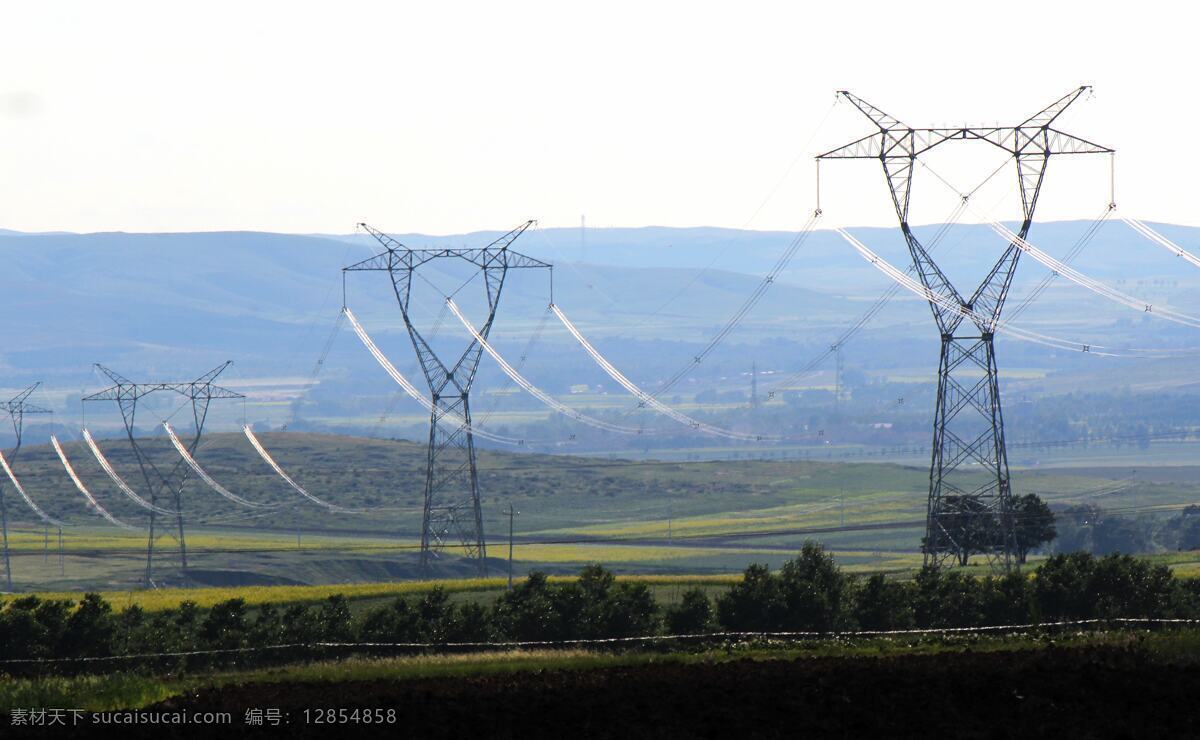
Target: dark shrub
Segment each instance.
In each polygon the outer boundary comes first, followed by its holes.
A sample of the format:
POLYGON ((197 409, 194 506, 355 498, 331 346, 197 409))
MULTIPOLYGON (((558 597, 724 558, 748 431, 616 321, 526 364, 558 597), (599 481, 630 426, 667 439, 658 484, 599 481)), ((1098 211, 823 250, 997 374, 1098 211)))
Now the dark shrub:
POLYGON ((722 629, 730 631, 763 632, 781 630, 785 620, 787 608, 778 580, 771 575, 767 566, 753 563, 744 572, 743 579, 729 588, 727 592, 717 597, 716 604, 717 620, 722 629))
MULTIPOLYGON (((519 584, 499 598, 492 607, 493 623, 498 633, 508 639, 519 640, 555 640, 568 639, 572 632, 572 626, 563 616, 561 609, 572 597, 563 595, 549 584, 545 573, 534 571, 529 574, 525 581, 519 584)), ((578 588, 571 584, 571 591, 578 594, 578 588)))
POLYGON ((862 630, 895 630, 912 628, 916 624, 913 606, 914 584, 887 580, 883 574, 874 574, 858 589, 853 615, 855 621, 862 630))
POLYGON ((241 647, 248 632, 246 616, 246 603, 244 599, 237 598, 214 604, 200 626, 200 634, 206 646, 211 649, 231 649, 241 647))
POLYGON ((921 628, 938 628, 976 626, 984 624, 985 620, 982 589, 977 579, 961 571, 926 567, 917 573, 914 581, 916 590, 914 604, 914 610, 917 626, 921 628))
POLYGON ((667 632, 673 635, 694 634, 711 631, 714 614, 711 601, 702 588, 691 588, 683 593, 679 603, 669 606, 665 611, 664 619, 667 632))
POLYGON ((111 605, 95 593, 89 593, 84 596, 77 609, 67 619, 66 628, 59 645, 58 654, 65 657, 91 657, 112 655, 115 627, 111 605))
POLYGON ((844 574, 821 545, 807 541, 798 556, 784 564, 778 576, 784 602, 785 616, 782 629, 793 631, 834 631, 851 627, 852 597, 852 579, 844 574))

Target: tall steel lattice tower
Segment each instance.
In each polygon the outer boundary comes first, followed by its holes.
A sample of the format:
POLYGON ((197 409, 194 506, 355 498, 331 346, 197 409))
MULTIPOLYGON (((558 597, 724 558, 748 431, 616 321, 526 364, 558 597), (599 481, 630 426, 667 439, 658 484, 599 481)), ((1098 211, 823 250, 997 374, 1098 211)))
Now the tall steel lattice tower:
POLYGON ((154 587, 154 564, 157 542, 164 537, 174 539, 178 545, 180 572, 186 581, 188 566, 182 498, 182 491, 190 471, 181 456, 169 467, 158 467, 134 434, 138 401, 151 393, 174 392, 191 401, 195 431, 187 446, 190 454, 194 454, 201 438, 211 401, 215 399, 243 399, 243 395, 217 385, 213 382, 233 362, 227 361, 192 381, 175 383, 135 383, 98 363, 95 367, 113 382, 112 386, 83 398, 82 402, 116 401, 122 414, 125 430, 146 487, 147 497, 151 505, 144 579, 148 587, 154 587), (166 526, 161 521, 164 517, 167 521, 166 526), (161 506, 166 502, 170 509, 161 506))
POLYGON ((534 222, 530 220, 483 248, 414 250, 363 223, 358 225, 385 246, 385 251, 364 261, 345 267, 342 271, 388 271, 403 319, 431 394, 432 400, 424 490, 420 561, 421 571, 427 575, 450 537, 458 537, 466 557, 476 560, 479 573, 486 574, 486 552, 469 397, 483 350, 482 345, 474 338, 451 365, 441 361, 414 323, 409 309, 414 276, 421 267, 437 260, 463 260, 483 273, 488 313, 478 330, 485 342, 493 326, 507 271, 514 268, 551 268, 549 264, 508 249, 511 244, 534 222))
POLYGON ((1022 251, 1015 243, 1010 243, 975 290, 966 297, 953 286, 912 231, 908 222, 912 177, 920 155, 950 141, 984 141, 1010 154, 1014 161, 1022 206, 1021 239, 1027 237, 1050 157, 1060 154, 1111 154, 1115 151, 1052 127, 1061 113, 1091 88, 1082 85, 1014 127, 912 128, 846 91, 838 91, 876 126, 879 131, 816 157, 819 161, 836 159, 877 159, 881 164, 912 262, 925 288, 972 312, 969 323, 960 311, 931 299, 930 307, 941 336, 941 344, 924 551, 925 564, 940 565, 949 560, 965 565, 970 555, 977 552, 1007 569, 1015 556, 1015 537, 1010 482, 993 337, 1022 251))
MULTIPOLYGON (((27 388, 6 402, 0 403, 0 409, 10 416, 15 437, 15 446, 9 453, 8 457, 10 464, 14 464, 22 445, 24 415, 29 414, 50 414, 51 410, 28 402, 28 397, 42 384, 38 382, 27 388)), ((3 563, 6 590, 12 593, 13 587, 8 532, 8 515, 3 486, 0 486, 0 529, 3 541, 3 563)))

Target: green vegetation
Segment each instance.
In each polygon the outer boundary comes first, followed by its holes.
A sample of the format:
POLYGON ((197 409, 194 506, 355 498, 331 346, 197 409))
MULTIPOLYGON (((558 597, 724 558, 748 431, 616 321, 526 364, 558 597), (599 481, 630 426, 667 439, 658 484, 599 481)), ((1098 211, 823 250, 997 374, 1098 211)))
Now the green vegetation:
MULTIPOLYGON (((782 458, 709 462, 634 461, 483 451, 480 460, 491 573, 502 572, 506 523, 498 514, 509 502, 521 510, 514 553, 517 572, 570 573, 589 562, 600 562, 620 573, 737 574, 753 561, 780 568, 804 537, 820 536, 845 570, 863 572, 911 573, 919 567, 928 474, 924 467, 803 461, 782 458)), ((289 584, 335 584, 344 592, 359 584, 417 579, 421 444, 290 432, 263 436, 285 467, 315 493, 347 506, 383 507, 368 516, 332 515, 301 499, 258 459, 239 434, 214 434, 207 438, 197 456, 217 480, 249 499, 288 505, 269 517, 239 520, 226 501, 193 479, 185 487, 190 573, 182 579, 176 553, 164 540, 155 579, 159 587, 242 587, 250 589, 289 584)), ((1184 511, 1200 497, 1200 468, 1140 468, 1135 478, 1128 470, 1098 469, 1020 471, 1014 475, 1021 489, 1033 492, 1054 511, 1062 550, 1168 553, 1196 545, 1200 518, 1184 511), (1077 508, 1103 504, 1104 525, 1078 524, 1077 508)), ((74 592, 99 591, 121 606, 157 598, 127 593, 144 579, 145 534, 108 527, 86 510, 51 450, 35 446, 24 449, 17 470, 34 500, 77 525, 64 530, 64 565, 60 574, 55 535, 35 526, 24 508, 11 507, 14 585, 18 591, 74 592)), ((68 454, 99 500, 121 519, 144 524, 143 511, 115 489, 87 452, 71 445, 68 454)), ((136 466, 125 444, 114 441, 103 445, 116 466, 136 485, 136 466)), ((449 550, 438 578, 471 577, 476 571, 449 550)), ((178 457, 163 439, 148 440, 150 453, 168 460, 178 457)), ((215 601, 198 594, 196 602, 208 607, 215 601)), ((1037 543, 1039 534, 1030 530, 1029 543, 1037 543)))
POLYGON ((389 602, 354 612, 347 597, 335 594, 315 604, 262 602, 253 609, 244 598, 227 599, 205 609, 190 601, 152 613, 134 604, 117 611, 99 595, 89 593, 80 602, 24 596, 4 602, 0 617, 0 665, 13 676, 104 672, 115 666, 144 673, 178 675, 233 666, 254 667, 359 655, 452 651, 458 643, 556 642, 711 632, 806 632, 827 634, 859 630, 933 629, 1054 622, 1063 620, 1141 618, 1200 618, 1200 581, 1173 578, 1167 566, 1116 554, 1100 558, 1083 553, 1051 557, 1033 572, 975 578, 960 570, 924 569, 909 581, 889 580, 878 573, 866 579, 842 570, 820 545, 809 543, 777 573, 756 564, 713 597, 698 584, 664 608, 645 581, 621 580, 599 566, 588 566, 577 578, 553 580, 537 572, 490 602, 454 599, 441 586, 397 596, 389 602))

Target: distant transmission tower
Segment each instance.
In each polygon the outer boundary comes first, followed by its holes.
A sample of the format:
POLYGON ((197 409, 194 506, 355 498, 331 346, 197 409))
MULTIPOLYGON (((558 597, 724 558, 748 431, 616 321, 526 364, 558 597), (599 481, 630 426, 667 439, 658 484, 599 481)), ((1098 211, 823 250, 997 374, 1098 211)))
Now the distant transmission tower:
POLYGON ((757 367, 756 362, 752 362, 751 381, 751 408, 755 410, 759 408, 758 379, 757 367))
POLYGON ((1024 213, 1019 238, 1027 237, 1049 159, 1052 155, 1101 153, 1112 154, 1113 150, 1055 129, 1052 125, 1065 109, 1091 88, 1083 85, 1014 127, 940 128, 914 129, 846 91, 838 91, 876 125, 879 131, 817 157, 818 161, 833 159, 879 159, 913 262, 925 289, 974 313, 971 322, 964 322, 964 314, 931 299, 930 306, 942 338, 935 417, 924 555, 926 564, 939 565, 949 560, 965 565, 971 553, 984 553, 991 563, 1009 567, 1015 555, 1015 534, 1012 517, 1010 484, 993 337, 1022 250, 1011 242, 973 293, 965 297, 956 290, 911 231, 908 221, 912 175, 920 155, 950 140, 984 141, 1012 155, 1024 213))
MULTIPOLYGON (((9 464, 13 465, 22 445, 23 431, 23 419, 26 414, 49 414, 51 410, 29 403, 27 399, 42 383, 38 382, 32 385, 6 402, 0 404, 0 409, 10 415, 15 435, 15 445, 8 455, 9 464)), ((3 565, 7 591, 12 593, 13 587, 7 523, 7 510, 3 484, 0 484, 0 529, 3 539, 3 565)))
POLYGON ((446 364, 439 358, 414 324, 409 309, 413 278, 419 268, 439 259, 458 259, 475 266, 483 273, 489 315, 477 331, 486 340, 493 325, 508 268, 552 268, 549 264, 507 249, 534 221, 529 221, 482 248, 414 250, 365 224, 358 224, 385 247, 385 252, 347 267, 343 271, 388 271, 403 319, 431 393, 432 406, 426 466, 420 558, 422 573, 427 574, 452 535, 458 537, 467 557, 475 560, 480 574, 486 574, 486 552, 469 397, 483 349, 474 338, 452 364, 446 364))
POLYGON ((99 364, 94 366, 107 376, 115 385, 83 398, 83 402, 116 401, 121 411, 126 432, 146 487, 146 496, 152 506, 160 507, 165 501, 173 513, 174 523, 161 524, 159 517, 167 517, 151 508, 145 571, 145 585, 153 587, 155 548, 159 539, 169 537, 176 541, 179 549, 181 573, 186 581, 188 565, 181 493, 190 471, 181 456, 168 468, 160 468, 147 455, 135 434, 137 403, 142 398, 155 392, 174 392, 191 401, 194 424, 194 434, 187 447, 190 454, 194 454, 201 438, 210 403, 215 399, 242 399, 243 395, 214 384, 215 379, 233 362, 228 361, 190 382, 138 384, 99 364))

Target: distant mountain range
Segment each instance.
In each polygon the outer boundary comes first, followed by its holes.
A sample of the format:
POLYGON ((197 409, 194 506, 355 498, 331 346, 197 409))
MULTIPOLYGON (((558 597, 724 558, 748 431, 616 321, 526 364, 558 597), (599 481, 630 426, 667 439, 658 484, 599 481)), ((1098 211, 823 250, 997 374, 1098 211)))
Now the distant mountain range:
MULTIPOLYGON (((229 382, 287 378, 302 387, 320 354, 342 301, 342 267, 379 252, 379 245, 367 235, 293 235, 245 232, 158 234, 26 234, 0 230, 0 249, 5 261, 0 329, 0 387, 14 389, 44 379, 52 402, 66 410, 66 396, 105 385, 89 368, 99 361, 137 380, 189 378, 229 358, 236 361, 229 382)), ((634 375, 661 373, 688 360, 756 288, 795 234, 728 229, 648 227, 601 229, 530 229, 512 248, 554 264, 554 300, 634 375)), ((815 231, 728 344, 726 359, 746 364, 748 355, 769 365, 779 341, 791 342, 789 360, 826 345, 861 314, 889 283, 832 231, 815 231)), ((1074 264, 1083 272, 1153 300, 1200 313, 1200 272, 1116 222, 1106 224, 1074 264)), ((1077 334, 1115 325, 1145 341, 1180 343, 1183 330, 1107 303, 1059 280, 1020 321, 1077 334)), ((541 321, 549 298, 549 278, 541 270, 510 274, 494 336, 502 351, 516 358, 541 321)), ((346 281, 348 301, 390 352, 409 364, 411 357, 387 279, 383 275, 353 274, 346 281)), ((877 362, 912 361, 906 343, 935 341, 933 326, 919 298, 905 294, 867 329, 883 339, 877 362)), ((935 253, 953 279, 979 278, 1003 246, 985 225, 955 227, 935 253)), ((470 275, 461 269, 432 264, 426 276, 438 289, 417 280, 414 311, 442 344, 465 337, 454 319, 441 311, 442 294, 457 290, 470 275)), ((369 356, 344 335, 323 372, 348 381, 381 382, 369 356)), ((543 352, 529 367, 548 379, 559 364, 580 372, 589 365, 569 343, 551 321, 545 341, 563 351, 543 352)), ((1064 255, 1089 225, 1084 222, 1037 223, 1030 240, 1054 255, 1064 255)), ((855 234, 892 263, 905 268, 909 262, 897 229, 854 229, 855 234)), ((395 235, 409 247, 484 246, 502 232, 480 232, 455 236, 395 235)), ((1046 275, 1047 269, 1027 259, 1012 293, 1014 302, 1046 275)), ((482 313, 482 288, 478 281, 464 285, 455 299, 477 318, 482 313)), ((1200 228, 1161 226, 1161 230, 1184 245, 1200 249, 1200 228)), ((932 226, 917 231, 925 239, 937 229, 932 226)))

